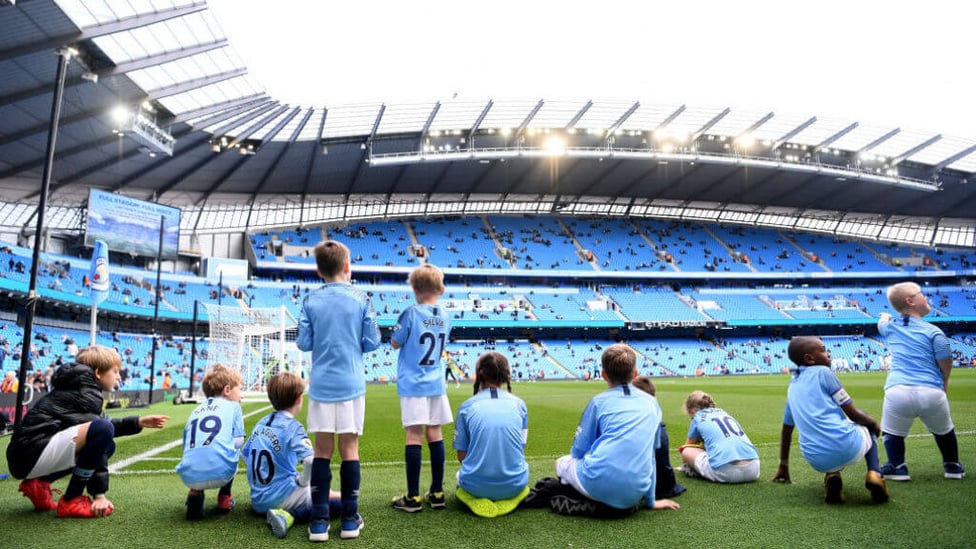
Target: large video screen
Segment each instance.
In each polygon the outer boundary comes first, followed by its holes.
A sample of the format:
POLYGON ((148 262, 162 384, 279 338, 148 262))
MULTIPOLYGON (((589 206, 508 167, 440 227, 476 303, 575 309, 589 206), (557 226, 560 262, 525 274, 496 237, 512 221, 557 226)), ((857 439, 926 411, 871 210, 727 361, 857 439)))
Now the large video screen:
POLYGON ((181 210, 177 208, 139 200, 108 192, 92 189, 89 196, 87 216, 86 244, 93 247, 95 241, 100 239, 106 242, 110 250, 134 254, 141 256, 155 257, 159 246, 160 230, 160 219, 164 217, 162 255, 163 259, 175 259, 178 253, 181 210))

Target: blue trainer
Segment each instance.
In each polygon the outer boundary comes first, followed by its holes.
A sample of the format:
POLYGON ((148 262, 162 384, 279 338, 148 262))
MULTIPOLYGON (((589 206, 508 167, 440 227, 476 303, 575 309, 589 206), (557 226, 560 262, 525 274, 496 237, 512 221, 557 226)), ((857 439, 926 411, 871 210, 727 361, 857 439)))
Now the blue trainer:
POLYGON ((360 537, 360 532, 364 525, 364 521, 361 515, 357 514, 354 519, 342 519, 342 528, 340 534, 340 539, 354 539, 360 537))
POLYGON ((944 466, 945 476, 946 479, 962 479, 965 475, 965 471, 961 463, 955 462, 946 462, 942 465, 944 466))
POLYGON ((329 521, 322 519, 317 519, 311 521, 308 527, 308 537, 310 542, 321 542, 328 541, 329 537, 328 535, 329 521))
POLYGON ((896 466, 890 463, 886 463, 881 468, 881 474, 885 480, 898 481, 907 481, 911 480, 907 466, 905 463, 896 466))

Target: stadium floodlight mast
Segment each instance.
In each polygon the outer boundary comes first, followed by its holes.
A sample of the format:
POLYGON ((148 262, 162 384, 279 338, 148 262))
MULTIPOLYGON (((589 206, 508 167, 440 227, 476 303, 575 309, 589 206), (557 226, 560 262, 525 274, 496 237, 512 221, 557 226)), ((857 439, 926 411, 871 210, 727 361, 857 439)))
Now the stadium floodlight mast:
POLYGON ((44 216, 49 193, 60 114, 68 63, 79 54, 78 49, 68 46, 64 46, 55 51, 58 61, 46 149, 45 161, 43 170, 40 195, 37 210, 37 218, 27 298, 25 304, 21 362, 18 374, 18 386, 14 424, 19 425, 22 419, 27 370, 30 366, 30 361, 33 324, 38 297, 37 290, 37 280, 40 261, 40 239, 44 229, 44 216))

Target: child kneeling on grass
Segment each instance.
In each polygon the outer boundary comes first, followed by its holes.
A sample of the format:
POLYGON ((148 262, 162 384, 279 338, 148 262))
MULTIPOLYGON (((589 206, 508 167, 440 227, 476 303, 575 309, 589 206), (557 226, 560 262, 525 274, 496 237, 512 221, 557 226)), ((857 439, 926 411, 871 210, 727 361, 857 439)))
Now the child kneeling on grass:
MULTIPOLYGON (((295 417, 303 406, 304 381, 295 373, 283 372, 272 377, 267 384, 268 397, 275 411, 267 415, 257 422, 242 450, 242 456, 245 462, 253 512, 265 515, 267 523, 275 537, 284 538, 295 521, 308 522, 312 511, 311 493, 309 487, 314 450, 303 426, 295 417), (300 475, 297 470, 297 463, 303 463, 303 470, 300 475)), ((341 500, 338 492, 332 492, 330 499, 330 513, 341 514, 341 500)))
POLYGON ((757 450, 736 420, 716 405, 711 396, 701 390, 693 392, 688 396, 684 405, 684 411, 691 419, 686 442, 679 450, 687 472, 692 476, 699 475, 708 480, 720 483, 744 483, 756 481, 760 475, 760 464, 757 450))
POLYGON ((229 513, 233 507, 232 484, 239 460, 239 450, 244 440, 245 434, 241 404, 243 384, 240 372, 216 363, 204 376, 202 381, 203 391, 207 399, 192 412, 184 429, 182 458, 175 470, 189 489, 186 501, 186 519, 197 520, 204 518, 204 490, 219 488, 217 511, 221 513, 229 513))
POLYGON ((60 518, 95 518, 111 515, 115 507, 105 496, 109 486, 108 458, 115 452, 114 438, 138 433, 144 428, 162 428, 169 417, 164 415, 134 416, 108 419, 103 414, 103 392, 113 390, 120 379, 121 358, 117 352, 107 347, 96 345, 79 350, 75 363, 59 367, 52 376, 53 390, 35 404, 15 429, 7 451, 7 459, 11 474, 17 479, 24 479, 19 488, 39 512, 55 510, 60 518), (52 498, 51 482, 70 473, 71 477, 67 489, 56 505, 52 498), (86 488, 92 499, 82 495, 86 488))
POLYGON ((797 367, 788 390, 781 437, 780 464, 772 481, 790 483, 788 463, 794 425, 799 429, 801 454, 814 469, 824 474, 825 503, 841 503, 845 501, 840 471, 864 458, 868 469, 864 482, 874 502, 883 503, 889 501, 889 493, 880 472, 876 437, 880 434, 880 426, 876 420, 854 406, 853 401, 830 369, 831 357, 820 338, 796 336, 791 339, 788 349, 789 357, 797 367))
POLYGON ((460 464, 457 495, 460 501, 477 515, 490 518, 510 513, 528 493, 529 469, 524 452, 528 430, 527 409, 524 401, 511 393, 511 374, 507 358, 498 352, 487 352, 477 360, 474 395, 459 407, 453 443, 460 464))

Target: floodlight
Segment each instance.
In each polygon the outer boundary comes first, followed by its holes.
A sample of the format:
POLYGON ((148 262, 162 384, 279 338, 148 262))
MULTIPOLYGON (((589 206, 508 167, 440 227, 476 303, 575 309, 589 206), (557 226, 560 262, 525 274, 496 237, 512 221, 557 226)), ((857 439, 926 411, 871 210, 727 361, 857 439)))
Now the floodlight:
POLYGON ((131 111, 126 107, 122 105, 119 105, 112 109, 111 114, 112 118, 120 127, 124 125, 131 119, 132 115, 131 111))

